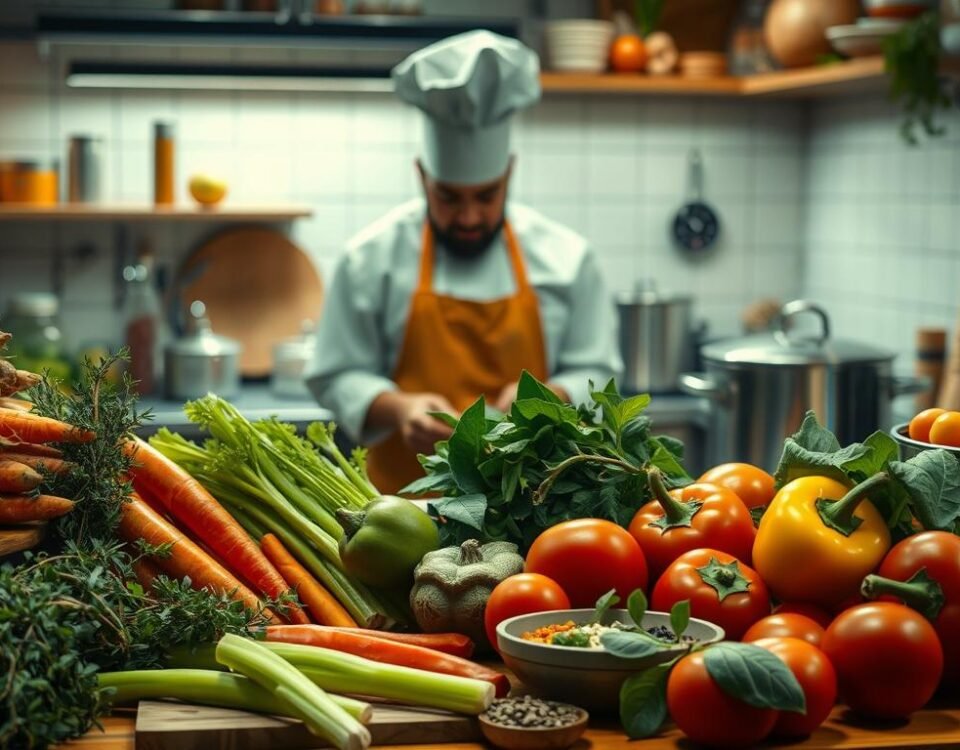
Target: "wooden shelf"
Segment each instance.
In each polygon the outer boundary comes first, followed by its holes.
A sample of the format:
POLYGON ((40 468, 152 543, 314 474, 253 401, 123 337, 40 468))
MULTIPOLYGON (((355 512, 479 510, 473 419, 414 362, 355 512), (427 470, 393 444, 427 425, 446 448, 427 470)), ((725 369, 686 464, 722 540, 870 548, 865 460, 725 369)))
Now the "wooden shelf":
POLYGON ((225 206, 213 208, 202 208, 195 205, 174 206, 169 208, 138 205, 116 205, 106 204, 92 205, 62 204, 54 206, 39 206, 0 204, 0 221, 42 220, 47 221, 135 221, 208 222, 241 221, 264 222, 286 221, 312 216, 312 209, 301 206, 225 206))
POLYGON ((657 77, 627 74, 586 74, 546 72, 542 74, 541 81, 544 92, 555 93, 741 97, 810 98, 862 93, 885 90, 886 82, 882 57, 867 57, 816 67, 779 71, 746 77, 724 77, 708 79, 685 78, 680 76, 657 77))

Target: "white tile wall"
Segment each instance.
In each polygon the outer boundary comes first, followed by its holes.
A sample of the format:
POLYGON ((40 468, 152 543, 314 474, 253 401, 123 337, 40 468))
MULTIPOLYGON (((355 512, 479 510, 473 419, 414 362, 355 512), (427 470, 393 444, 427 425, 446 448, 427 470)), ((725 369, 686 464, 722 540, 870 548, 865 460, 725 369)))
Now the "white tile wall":
POLYGON ((836 335, 866 340, 895 349, 898 355, 894 365, 900 373, 912 371, 917 327, 938 326, 952 330, 957 320, 960 283, 960 115, 955 112, 943 118, 948 135, 911 147, 899 139, 899 113, 883 99, 818 103, 813 109, 805 170, 807 179, 803 293, 825 305, 833 315, 836 335))
MULTIPOLYGON (((697 294, 698 314, 709 319, 713 334, 737 333, 740 309, 754 299, 772 295, 791 298, 800 292, 804 128, 801 105, 790 103, 737 103, 703 99, 552 96, 518 119, 513 138, 517 156, 512 195, 587 236, 595 248, 612 291, 626 291, 640 277, 654 277, 663 289, 697 294), (668 235, 672 215, 690 195, 687 174, 688 150, 696 145, 704 156, 706 198, 717 207, 722 223, 722 237, 709 256, 694 262, 673 248, 668 235)), ((351 234, 418 190, 414 165, 421 129, 419 114, 388 95, 303 93, 84 91, 67 90, 60 80, 61 58, 42 64, 31 45, 0 44, 0 155, 64 154, 69 134, 90 131, 106 137, 106 200, 147 202, 152 188, 151 127, 158 118, 177 123, 177 177, 179 198, 187 201, 186 180, 191 173, 203 171, 224 177, 230 184, 230 199, 239 203, 297 202, 312 205, 316 215, 290 225, 292 235, 326 272, 351 234)), ((70 265, 80 240, 77 227, 63 225, 45 234, 30 259, 4 264, 0 279, 0 313, 12 289, 47 285, 54 251, 68 258, 64 304, 73 329, 88 325, 101 331, 109 329, 113 233, 86 240, 98 246, 98 255, 70 265)), ((209 227, 133 226, 130 247, 146 233, 171 269, 211 231, 209 227)), ((0 226, 0 254, 17 256, 27 229, 0 226)), ((949 229, 940 225, 937 243, 949 242, 949 229)), ((945 210, 937 221, 949 223, 945 210)))

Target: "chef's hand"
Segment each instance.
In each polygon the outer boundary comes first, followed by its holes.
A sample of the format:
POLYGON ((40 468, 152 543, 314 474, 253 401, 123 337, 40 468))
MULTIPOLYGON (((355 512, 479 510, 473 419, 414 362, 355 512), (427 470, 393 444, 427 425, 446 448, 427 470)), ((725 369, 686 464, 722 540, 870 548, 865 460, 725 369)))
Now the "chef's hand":
MULTIPOLYGON (((503 387, 499 394, 491 405, 496 409, 504 413, 508 412, 517 397, 518 381, 515 381, 503 387)), ((569 393, 563 387, 550 383, 546 383, 547 387, 557 395, 563 402, 569 402, 570 398, 569 393)))
POLYGON ((457 411, 443 395, 428 393, 404 393, 397 409, 399 426, 404 442, 412 449, 419 453, 433 454, 435 442, 448 439, 452 433, 452 428, 431 415, 430 412, 443 412, 457 416, 457 411))

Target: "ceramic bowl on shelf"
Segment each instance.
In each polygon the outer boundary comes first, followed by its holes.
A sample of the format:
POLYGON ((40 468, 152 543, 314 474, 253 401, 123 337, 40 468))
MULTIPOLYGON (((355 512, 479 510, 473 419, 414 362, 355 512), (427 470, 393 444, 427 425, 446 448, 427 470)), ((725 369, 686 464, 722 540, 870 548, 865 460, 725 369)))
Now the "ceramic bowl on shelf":
POLYGON ((826 36, 834 50, 839 54, 852 58, 874 56, 883 54, 883 43, 885 38, 895 30, 874 28, 855 24, 829 27, 826 31, 826 36))
MULTIPOLYGON (((569 609, 522 615, 505 620, 497 626, 497 647, 505 663, 520 680, 535 693, 551 699, 566 701, 593 711, 610 714, 618 710, 620 685, 630 676, 649 667, 674 658, 688 647, 677 645, 643 658, 625 659, 600 648, 582 648, 551 645, 524 640, 522 634, 548 625, 570 621, 586 624, 594 614, 593 609, 569 609)), ((723 639, 725 631, 708 621, 692 618, 685 635, 703 643, 712 643, 723 639)), ((670 613, 648 611, 641 622, 645 628, 670 625, 670 613)), ((609 612, 604 622, 632 623, 629 612, 618 608, 609 612)))
POLYGON ((934 8, 937 0, 864 0, 864 9, 869 16, 889 18, 912 18, 926 11, 934 8))
POLYGON ((595 20, 561 20, 550 22, 546 25, 545 34, 550 68, 557 71, 599 73, 607 69, 609 50, 614 34, 614 26, 611 22, 595 20))

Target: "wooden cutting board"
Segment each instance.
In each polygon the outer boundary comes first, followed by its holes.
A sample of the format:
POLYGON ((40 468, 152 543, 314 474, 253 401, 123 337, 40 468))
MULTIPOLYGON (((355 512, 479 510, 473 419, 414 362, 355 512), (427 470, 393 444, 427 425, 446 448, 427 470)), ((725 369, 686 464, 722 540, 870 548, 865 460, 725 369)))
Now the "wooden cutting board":
POLYGON ((8 555, 34 547, 40 543, 44 537, 46 524, 32 524, 19 527, 0 527, 0 557, 8 555))
POLYGON ((241 374, 250 377, 263 377, 270 374, 273 366, 273 346, 281 340, 300 334, 303 320, 318 320, 322 301, 322 285, 319 273, 308 256, 281 232, 263 227, 244 227, 224 231, 216 235, 189 256, 178 272, 176 286, 182 311, 186 311, 193 300, 201 300, 206 306, 206 312, 215 333, 237 340, 243 347, 239 361, 241 374))
MULTIPOLYGON (((141 701, 138 709, 135 734, 135 750, 287 750, 306 750, 325 746, 320 740, 305 729, 301 722, 291 719, 261 715, 232 709, 199 706, 169 702, 141 701)), ((371 733, 374 745, 396 745, 464 742, 477 741, 480 737, 479 727, 473 718, 443 712, 375 704, 372 721, 367 726, 371 733)))

